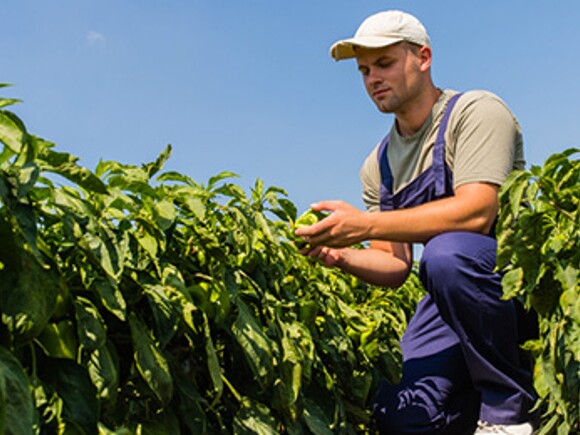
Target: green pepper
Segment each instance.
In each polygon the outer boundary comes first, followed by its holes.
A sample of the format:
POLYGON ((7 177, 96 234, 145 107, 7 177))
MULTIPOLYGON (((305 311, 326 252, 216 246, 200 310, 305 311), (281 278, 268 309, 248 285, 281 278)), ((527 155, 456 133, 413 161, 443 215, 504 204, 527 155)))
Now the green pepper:
POLYGON ((301 249, 307 246, 308 244, 303 238, 295 234, 295 232, 297 229, 310 226, 318 222, 327 216, 329 214, 319 211, 309 209, 296 219, 292 227, 292 232, 293 240, 298 249, 301 249))

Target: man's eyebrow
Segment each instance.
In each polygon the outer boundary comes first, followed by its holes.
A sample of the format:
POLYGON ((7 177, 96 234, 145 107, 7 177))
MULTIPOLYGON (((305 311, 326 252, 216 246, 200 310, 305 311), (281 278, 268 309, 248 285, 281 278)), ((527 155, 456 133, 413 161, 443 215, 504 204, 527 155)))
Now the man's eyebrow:
POLYGON ((373 64, 375 65, 382 62, 387 61, 389 61, 395 58, 394 56, 391 56, 387 54, 385 54, 374 60, 373 64))
MULTIPOLYGON (((385 54, 370 62, 371 65, 376 65, 381 63, 385 61, 390 61, 394 59, 394 56, 391 56, 387 54, 385 54)), ((364 68, 368 68, 369 64, 365 63, 358 63, 358 69, 364 68)))

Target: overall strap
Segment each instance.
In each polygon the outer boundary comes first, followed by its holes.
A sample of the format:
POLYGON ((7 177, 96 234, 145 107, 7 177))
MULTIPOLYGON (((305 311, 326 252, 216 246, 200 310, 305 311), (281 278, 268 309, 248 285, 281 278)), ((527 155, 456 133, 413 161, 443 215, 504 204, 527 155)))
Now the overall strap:
POLYGON ((382 141, 379 147, 378 152, 379 162, 379 166, 381 177, 381 187, 385 187, 388 192, 392 192, 393 188, 393 178, 390 166, 388 161, 387 154, 387 149, 389 141, 389 135, 387 135, 382 141))
POLYGON ((445 171, 445 132, 446 132, 450 116, 454 106, 457 101, 462 94, 463 93, 458 93, 450 99, 445 110, 438 132, 433 152, 433 160, 432 165, 435 177, 435 189, 437 198, 445 194, 445 184, 446 180, 445 171))

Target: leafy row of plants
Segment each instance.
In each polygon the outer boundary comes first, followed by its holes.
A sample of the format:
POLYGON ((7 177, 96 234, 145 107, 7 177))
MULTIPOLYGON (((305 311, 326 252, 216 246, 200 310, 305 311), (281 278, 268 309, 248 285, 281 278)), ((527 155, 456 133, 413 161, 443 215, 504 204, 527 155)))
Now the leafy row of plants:
MULTIPOLYGON (((423 291, 414 274, 399 292, 368 286, 339 271, 322 267, 299 256, 290 232, 297 210, 281 188, 266 187, 259 179, 248 194, 231 181, 235 174, 222 173, 201 184, 182 174, 161 171, 170 153, 169 147, 153 162, 138 166, 101 161, 94 172, 80 166, 73 155, 55 150, 55 145, 28 133, 22 121, 5 107, 17 101, 0 98, 0 315, 0 431, 7 433, 312 433, 316 434, 370 432, 368 410, 378 379, 398 380, 400 372, 399 338, 423 291)), ((543 166, 513 173, 500 191, 501 211, 498 227, 498 267, 504 271, 505 298, 516 298, 539 313, 540 337, 525 344, 535 357, 535 383, 543 414, 541 434, 580 432, 580 344, 579 251, 580 165, 575 149, 551 156, 543 166)))
POLYGON ((499 237, 498 265, 505 273, 502 283, 506 298, 519 298, 527 308, 533 308, 539 315, 539 337, 524 344, 535 357, 535 387, 541 398, 538 408, 542 411, 542 427, 539 434, 567 434, 580 432, 580 211, 580 162, 577 149, 570 149, 553 155, 541 166, 532 166, 530 170, 514 172, 505 183, 500 193, 501 213, 498 223, 499 237))
POLYGON ((102 160, 93 172, 79 165, 76 157, 57 151, 54 144, 28 133, 20 118, 4 108, 16 101, 0 99, 0 269, 0 433, 120 433, 264 433, 317 434, 370 432, 369 408, 378 380, 399 378, 401 358, 398 341, 423 291, 414 273, 399 292, 368 286, 335 269, 327 269, 299 255, 290 230, 298 212, 282 190, 257 181, 248 194, 231 181, 235 174, 222 173, 202 184, 185 175, 162 169, 171 152, 168 146, 155 161, 138 166, 102 160))

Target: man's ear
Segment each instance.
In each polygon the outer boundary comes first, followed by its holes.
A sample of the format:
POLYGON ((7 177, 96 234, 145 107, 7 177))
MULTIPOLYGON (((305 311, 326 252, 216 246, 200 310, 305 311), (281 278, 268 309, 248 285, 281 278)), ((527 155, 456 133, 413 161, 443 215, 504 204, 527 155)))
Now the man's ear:
POLYGON ((420 67, 423 72, 427 71, 430 69, 432 61, 432 51, 430 47, 428 46, 422 46, 419 50, 420 67))

